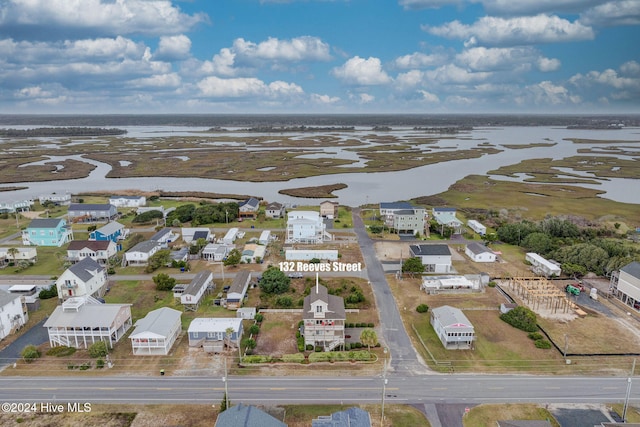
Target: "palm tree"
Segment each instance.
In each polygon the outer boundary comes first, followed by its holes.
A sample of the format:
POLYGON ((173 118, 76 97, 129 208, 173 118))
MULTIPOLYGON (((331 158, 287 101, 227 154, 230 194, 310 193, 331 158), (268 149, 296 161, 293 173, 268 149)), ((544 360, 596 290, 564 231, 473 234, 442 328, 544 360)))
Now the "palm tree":
POLYGON ((16 247, 12 247, 7 250, 7 254, 11 256, 13 260, 13 264, 15 264, 16 258, 16 256, 20 253, 19 249, 15 248, 16 247))
POLYGON ((361 332, 360 339, 361 343, 368 346, 368 350, 370 351, 370 347, 376 345, 378 341, 376 332, 372 329, 369 328, 365 329, 361 332))

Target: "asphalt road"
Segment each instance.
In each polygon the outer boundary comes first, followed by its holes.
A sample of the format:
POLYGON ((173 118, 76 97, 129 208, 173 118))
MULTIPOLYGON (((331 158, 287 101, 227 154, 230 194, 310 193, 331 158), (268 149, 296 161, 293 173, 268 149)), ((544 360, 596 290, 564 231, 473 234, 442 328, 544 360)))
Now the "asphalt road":
POLYGON ((390 350, 390 368, 401 375, 408 375, 424 372, 428 370, 425 364, 420 360, 402 323, 399 311, 388 284, 382 265, 376 255, 372 240, 367 233, 359 209, 354 209, 353 213, 354 227, 365 263, 369 279, 371 283, 380 317, 384 341, 390 350))
MULTIPOLYGON (((516 403, 520 402, 545 403, 607 403, 624 401, 628 379, 620 377, 603 377, 583 378, 554 376, 550 377, 537 377, 521 375, 424 375, 420 376, 392 376, 386 386, 385 403, 394 403, 420 405, 435 404, 438 409, 443 405, 464 405, 471 406, 483 403, 516 403)), ((75 378, 68 376, 64 377, 0 377, 0 402, 36 402, 57 401, 68 402, 161 404, 159 403, 218 403, 222 398, 226 386, 221 377, 85 377, 75 378)), ((382 398, 382 378, 376 377, 230 377, 226 385, 230 400, 247 404, 279 405, 284 404, 345 404, 380 403, 382 398)), ((630 403, 637 405, 640 401, 640 380, 636 379, 633 384, 630 403)))

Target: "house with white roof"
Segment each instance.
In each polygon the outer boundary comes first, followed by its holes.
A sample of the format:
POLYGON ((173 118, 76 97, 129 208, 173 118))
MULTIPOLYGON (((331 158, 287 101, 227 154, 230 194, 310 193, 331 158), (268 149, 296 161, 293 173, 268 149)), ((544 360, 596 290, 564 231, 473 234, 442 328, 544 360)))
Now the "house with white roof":
POLYGON ((109 204, 118 207, 124 207, 137 208, 146 205, 146 196, 109 196, 109 204))
POLYGON ((105 268, 89 257, 86 257, 71 266, 60 275, 56 281, 56 285, 58 293, 58 298, 62 301, 72 297, 91 296, 98 298, 104 295, 107 285, 107 273, 105 268))
POLYGON ((423 244, 421 245, 409 245, 410 253, 412 257, 417 257, 421 259, 422 263, 425 267, 425 272, 430 273, 448 273, 453 271, 451 253, 447 244, 423 244))
POLYGON ((149 240, 155 241, 163 248, 168 248, 168 243, 175 242, 180 236, 180 234, 170 228, 163 228, 154 234, 149 240))
POLYGON ((228 230, 225 235, 222 239, 222 243, 226 245, 232 245, 238 237, 239 235, 239 229, 235 227, 233 227, 228 230))
POLYGON ((486 226, 477 221, 472 219, 467 222, 467 226, 468 226, 478 234, 482 236, 486 235, 486 226))
POLYGON ((37 247, 0 247, 0 266, 8 264, 14 262, 22 261, 26 261, 33 264, 37 261, 37 247))
POLYGON ((473 348, 473 344, 476 338, 474 327, 468 319, 460 309, 445 305, 431 310, 431 324, 446 350, 464 349, 465 350, 473 348))
POLYGON ((0 290, 0 340, 1 340, 14 333, 22 327, 28 321, 28 311, 24 299, 21 295, 0 290))
POLYGON ((472 261, 481 263, 482 262, 495 262, 497 258, 496 254, 484 245, 474 242, 466 245, 465 249, 465 253, 472 261))
POLYGON ((78 348, 87 348, 92 344, 103 340, 110 349, 124 336, 132 324, 130 304, 104 304, 89 296, 69 298, 56 308, 46 321, 44 325, 48 332, 50 347, 67 346, 78 348))
POLYGON ((561 275, 561 267, 556 263, 548 260, 536 253, 526 253, 525 260, 531 264, 531 267, 534 273, 546 276, 546 277, 559 276, 561 275))
POLYGON ((224 260, 227 256, 231 250, 236 247, 232 245, 219 244, 215 243, 210 243, 205 246, 201 252, 201 258, 210 262, 219 262, 224 260))
POLYGON ((258 243, 262 245, 268 245, 271 239, 271 231, 269 230, 263 230, 261 233, 259 238, 258 239, 258 243))
POLYGON ((129 337, 131 341, 133 354, 136 355, 168 355, 173 345, 181 332, 181 312, 171 308, 163 307, 156 310, 150 311, 146 316, 135 323, 135 328, 129 337))
POLYGON ((185 243, 191 243, 196 241, 201 238, 205 239, 205 241, 212 241, 214 236, 209 228, 201 227, 182 227, 181 230, 182 238, 185 243))
POLYGON ((218 353, 224 350, 225 343, 229 346, 233 346, 237 348, 239 346, 243 331, 242 318, 195 318, 189 325, 188 331, 189 347, 203 347, 206 352, 211 353, 218 353), (231 329, 231 337, 227 336, 227 329, 231 329))
POLYGON ((259 244, 251 243, 247 243, 244 247, 241 256, 241 262, 246 263, 254 263, 264 260, 265 255, 266 251, 266 246, 259 244))
POLYGON ((333 236, 326 231, 326 227, 319 212, 311 211, 292 211, 287 213, 287 217, 286 238, 285 243, 289 243, 318 244, 328 240, 332 240, 333 236))
POLYGON ((48 201, 52 202, 58 206, 66 206, 70 205, 71 201, 71 195, 68 191, 64 193, 52 193, 40 195, 38 199, 41 205, 48 201))

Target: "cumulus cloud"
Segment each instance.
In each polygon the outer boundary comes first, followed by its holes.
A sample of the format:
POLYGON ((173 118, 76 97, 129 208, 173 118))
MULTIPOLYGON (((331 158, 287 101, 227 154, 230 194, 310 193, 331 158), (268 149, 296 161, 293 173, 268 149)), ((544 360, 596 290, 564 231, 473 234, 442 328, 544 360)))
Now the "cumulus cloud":
POLYGON ((423 101, 425 101, 429 103, 439 103, 440 101, 439 97, 436 95, 427 91, 423 90, 419 90, 419 92, 421 96, 423 101))
POLYGON ((388 75, 382 68, 380 58, 370 57, 366 59, 355 56, 346 61, 343 65, 332 69, 331 73, 337 78, 347 84, 367 86, 374 85, 382 85, 391 82, 391 79, 388 75))
POLYGON ((394 64, 398 69, 417 69, 430 67, 440 65, 442 65, 447 58, 441 54, 435 54, 429 55, 419 52, 415 52, 415 53, 399 57, 395 59, 394 64))
POLYGON ((544 58, 535 48, 529 47, 495 48, 476 47, 465 50, 456 56, 456 61, 460 64, 470 68, 475 71, 495 71, 502 70, 517 71, 521 72, 530 70, 533 65, 540 70, 545 72, 554 71, 559 68, 560 62, 556 59, 544 58))
POLYGON ((394 89, 395 89, 401 92, 411 91, 418 86, 422 85, 424 77, 424 72, 419 70, 412 70, 405 73, 401 73, 397 75, 394 81, 394 89))
POLYGON ((367 104, 371 103, 375 100, 375 96, 371 95, 367 93, 350 93, 349 95, 349 99, 357 103, 362 104, 367 104))
POLYGON ((133 34, 158 35, 178 34, 188 30, 198 23, 207 21, 208 17, 204 14, 189 15, 182 12, 167 0, 117 0, 113 1, 89 0, 7 0, 0 7, 0 33, 10 37, 32 39, 45 36, 49 39, 57 34, 67 36, 74 34, 114 35, 133 34), (33 31, 34 27, 41 31, 33 31))
POLYGON ((315 94, 311 94, 310 98, 312 102, 319 104, 327 105, 334 104, 340 101, 339 97, 332 96, 324 94, 324 95, 313 93, 315 94))
POLYGON ((531 85, 527 87, 528 91, 533 95, 533 101, 537 104, 546 105, 573 104, 577 104, 581 102, 581 98, 578 96, 571 95, 568 89, 564 86, 555 84, 549 81, 543 81, 535 85, 531 85))
POLYGON ((281 81, 277 81, 267 84, 261 80, 256 78, 236 78, 224 79, 214 76, 210 76, 198 82, 197 85, 203 95, 208 97, 219 98, 233 98, 262 97, 270 98, 299 95, 303 93, 302 88, 295 84, 281 81))
POLYGON ((160 60, 177 60, 186 59, 189 55, 191 47, 191 40, 186 35, 167 36, 162 36, 159 41, 158 48, 154 54, 154 58, 160 60))
POLYGON ((624 0, 622 1, 611 1, 601 5, 596 6, 582 13, 579 20, 586 25, 603 26, 640 25, 640 2, 636 0, 624 0))
POLYGON ((425 72, 426 77, 433 82, 441 84, 457 84, 464 85, 478 82, 482 82, 492 76, 492 73, 488 72, 472 72, 457 66, 454 64, 449 64, 438 68, 425 72))
POLYGON ((181 79, 179 75, 175 73, 166 73, 138 79, 132 80, 128 85, 137 88, 175 88, 181 85, 181 79))
POLYGON ((475 2, 482 3, 483 7, 489 14, 496 15, 527 15, 543 13, 578 12, 585 10, 585 8, 599 4, 607 0, 474 0, 475 2))
POLYGON ((542 43, 551 43, 590 40, 594 38, 594 31, 589 27, 577 22, 573 23, 565 19, 541 14, 536 16, 524 17, 506 18, 487 16, 481 18, 470 26, 457 21, 450 22, 438 27, 422 26, 423 30, 433 35, 454 39, 466 39, 468 45, 499 45, 503 46, 526 45, 542 43))
POLYGON ((237 56, 239 60, 244 59, 248 61, 260 60, 289 62, 310 61, 327 61, 331 60, 331 56, 329 52, 329 45, 316 37, 306 36, 302 36, 288 40, 283 40, 271 37, 261 43, 256 43, 239 38, 234 41, 232 49, 237 56))

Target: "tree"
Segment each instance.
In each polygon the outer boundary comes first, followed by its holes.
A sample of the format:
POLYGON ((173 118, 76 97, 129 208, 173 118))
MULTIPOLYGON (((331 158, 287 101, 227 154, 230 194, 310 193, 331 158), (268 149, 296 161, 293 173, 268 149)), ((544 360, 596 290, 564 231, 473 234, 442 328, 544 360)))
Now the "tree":
POLYGON ((108 353, 108 349, 106 343, 103 341, 99 341, 90 345, 88 349, 89 356, 93 358, 104 357, 106 357, 108 353))
POLYGON ((503 314, 499 318, 514 327, 527 332, 536 332, 538 329, 536 317, 535 313, 526 307, 522 306, 519 306, 503 314))
POLYGON ((163 291, 171 291, 176 283, 176 279, 172 277, 165 273, 160 273, 152 278, 156 286, 156 290, 163 291))
POLYGON ((367 345, 369 352, 371 346, 375 346, 376 345, 378 341, 376 332, 373 329, 369 328, 365 328, 361 333, 360 337, 360 341, 363 345, 367 345))
POLYGON ((162 249, 164 250, 160 250, 151 256, 149 259, 147 269, 146 267, 147 272, 151 272, 156 270, 164 266, 170 265, 171 261, 171 251, 167 249, 162 249))
POLYGON ((402 273, 416 273, 420 274, 424 272, 425 268, 420 257, 413 257, 405 260, 402 265, 402 273))
POLYGON ((7 254, 11 256, 13 260, 14 265, 15 264, 16 258, 19 253, 19 249, 15 248, 16 247, 12 247, 7 250, 7 254))
POLYGON ((535 232, 527 235, 522 241, 522 246, 529 251, 541 254, 545 254, 549 253, 552 249, 552 241, 550 237, 546 234, 542 232, 535 232))
POLYGON ((263 292, 267 294, 280 294, 284 293, 288 291, 290 286, 290 278, 285 275, 282 271, 275 267, 271 266, 262 274, 262 278, 260 281, 260 286, 263 292))
POLYGON ((241 260, 242 255, 240 251, 238 249, 234 249, 229 252, 229 253, 224 261, 224 265, 227 266, 235 266, 239 264, 241 260))

